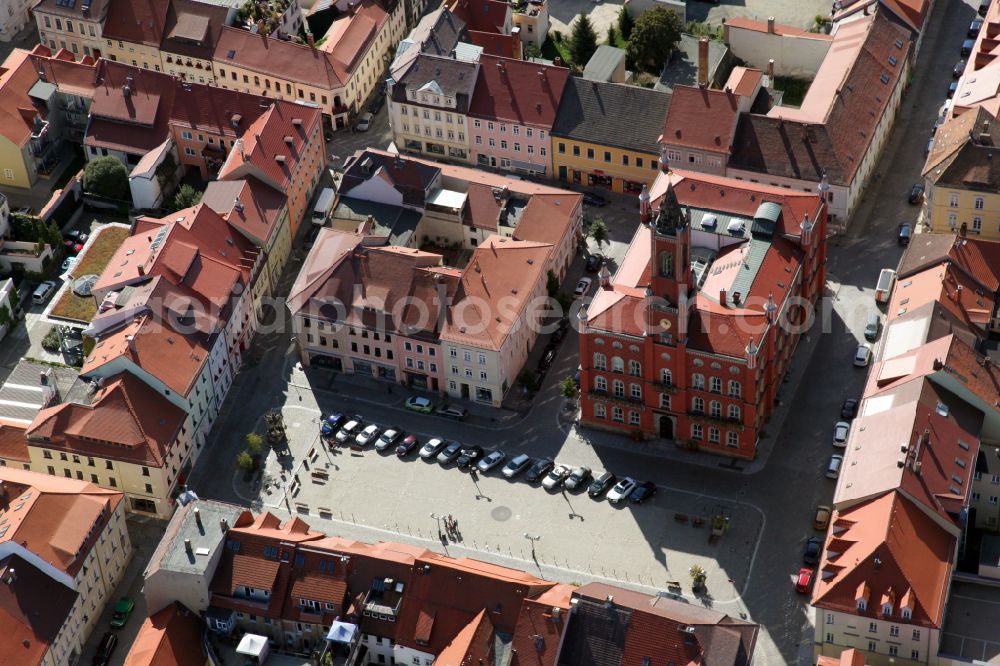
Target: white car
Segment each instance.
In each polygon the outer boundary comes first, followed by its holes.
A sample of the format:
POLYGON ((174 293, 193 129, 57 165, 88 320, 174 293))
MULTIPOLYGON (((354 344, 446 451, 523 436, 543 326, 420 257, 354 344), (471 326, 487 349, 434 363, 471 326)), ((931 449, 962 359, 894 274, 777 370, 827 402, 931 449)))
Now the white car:
POLYGON ((357 131, 365 132, 369 129, 374 116, 370 112, 365 112, 360 116, 356 126, 357 131))
POLYGON ((344 443, 357 434, 358 429, 361 427, 361 423, 356 420, 350 420, 336 433, 335 440, 339 443, 344 443))
POLYGON ((74 256, 72 257, 67 257, 61 265, 61 269, 63 273, 70 271, 77 262, 78 258, 74 256))
POLYGON ((825 476, 830 479, 837 479, 844 460, 843 456, 839 454, 834 454, 829 461, 825 476))
POLYGON ((500 450, 495 450, 478 462, 476 466, 479 472, 485 473, 493 469, 502 463, 506 458, 506 454, 500 450))
POLYGON ((429 459, 433 458, 444 448, 445 444, 444 440, 437 438, 432 438, 425 443, 419 452, 419 457, 423 459, 429 459))
POLYGON ((547 490, 552 490, 560 486, 569 475, 571 471, 569 467, 559 464, 554 467, 545 477, 542 482, 542 487, 547 490))
POLYGON ((870 362, 872 355, 871 349, 868 345, 862 344, 858 346, 858 347, 854 356, 853 364, 858 367, 866 367, 870 362))
POLYGON ((840 448, 846 447, 851 425, 845 421, 838 421, 835 425, 833 439, 833 445, 840 448))
POLYGON ((358 446, 366 446, 376 439, 380 433, 379 427, 375 425, 369 425, 356 436, 355 441, 358 446))
POLYGON ((624 477, 608 492, 607 497, 612 504, 616 504, 626 499, 637 486, 637 482, 630 477, 624 477))
POLYGON ((573 293, 577 296, 582 296, 586 294, 589 290, 591 286, 592 282, 591 278, 587 277, 582 277, 578 282, 573 293))

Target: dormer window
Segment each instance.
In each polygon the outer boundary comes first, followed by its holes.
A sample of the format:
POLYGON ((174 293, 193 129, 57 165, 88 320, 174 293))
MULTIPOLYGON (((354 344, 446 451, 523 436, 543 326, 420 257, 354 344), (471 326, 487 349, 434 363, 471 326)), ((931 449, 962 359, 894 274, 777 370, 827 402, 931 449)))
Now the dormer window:
POLYGON ((892 615, 893 608, 891 604, 887 603, 882 605, 882 616, 888 617, 892 615))
POLYGON ((861 598, 856 601, 857 607, 858 612, 866 612, 867 603, 864 598, 861 598))
POLYGON ((912 617, 912 609, 905 607, 901 609, 901 616, 903 620, 910 620, 912 617))

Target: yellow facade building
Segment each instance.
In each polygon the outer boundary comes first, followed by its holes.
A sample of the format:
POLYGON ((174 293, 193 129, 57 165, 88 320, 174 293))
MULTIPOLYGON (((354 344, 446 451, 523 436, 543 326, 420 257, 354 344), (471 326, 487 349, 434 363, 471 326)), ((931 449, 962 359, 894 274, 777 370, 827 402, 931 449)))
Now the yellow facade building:
POLYGON ((1000 143, 1000 130, 994 116, 983 107, 976 107, 948 120, 937 131, 923 171, 924 184, 923 217, 924 227, 934 233, 956 233, 964 228, 966 233, 993 240, 1000 240, 1000 166, 994 156, 1000 143))
POLYGON ((551 133, 554 176, 563 182, 593 187, 603 187, 615 192, 639 193, 644 185, 650 185, 658 174, 659 141, 664 125, 670 98, 669 94, 649 89, 621 84, 591 81, 572 76, 567 82, 551 133))

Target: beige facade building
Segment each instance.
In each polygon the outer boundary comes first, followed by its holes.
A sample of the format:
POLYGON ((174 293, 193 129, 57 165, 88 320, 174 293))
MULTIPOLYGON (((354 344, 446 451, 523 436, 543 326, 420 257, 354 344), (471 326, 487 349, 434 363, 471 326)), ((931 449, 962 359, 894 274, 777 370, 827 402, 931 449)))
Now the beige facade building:
POLYGON ((110 0, 80 0, 73 2, 66 2, 62 0, 41 0, 33 6, 32 10, 38 30, 40 43, 48 46, 54 53, 61 49, 67 49, 77 57, 90 56, 96 59, 104 53, 103 28, 110 4, 110 0))

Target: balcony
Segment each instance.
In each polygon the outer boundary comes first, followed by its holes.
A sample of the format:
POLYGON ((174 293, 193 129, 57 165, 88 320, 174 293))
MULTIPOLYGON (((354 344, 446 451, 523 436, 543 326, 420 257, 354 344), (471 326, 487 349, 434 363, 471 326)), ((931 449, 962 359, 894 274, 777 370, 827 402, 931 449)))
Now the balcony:
POLYGON ((673 394, 675 394, 679 391, 679 387, 671 382, 666 383, 659 381, 655 381, 651 384, 656 390, 673 394))

